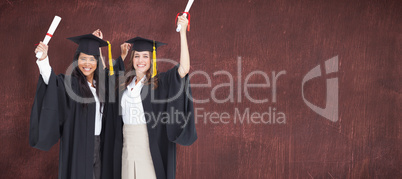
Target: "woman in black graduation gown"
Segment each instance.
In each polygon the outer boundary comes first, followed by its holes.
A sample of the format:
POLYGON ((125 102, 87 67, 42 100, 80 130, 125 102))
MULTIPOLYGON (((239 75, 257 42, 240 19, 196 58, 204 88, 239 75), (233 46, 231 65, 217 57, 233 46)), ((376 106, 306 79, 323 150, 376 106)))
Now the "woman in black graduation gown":
MULTIPOLYGON (((126 73, 125 83, 122 84, 123 88, 118 98, 121 104, 119 109, 113 110, 120 113, 114 113, 114 145, 105 145, 109 152, 113 150, 113 162, 109 163, 114 169, 113 177, 108 177, 117 179, 121 178, 126 179, 143 178, 174 179, 176 168, 176 144, 185 145, 191 145, 197 138, 195 126, 193 104, 191 100, 191 90, 189 84, 188 74, 190 67, 190 61, 186 35, 187 19, 181 15, 178 22, 183 27, 180 33, 181 46, 180 63, 168 71, 161 73, 157 73, 156 66, 156 49, 165 44, 146 39, 139 37, 126 41, 127 43, 122 45, 122 55, 120 58, 124 59, 127 55, 126 50, 132 45, 130 64, 126 73)), ((107 125, 108 128, 113 125, 107 125)))
MULTIPOLYGON (((40 51, 44 53, 41 58, 37 60, 41 75, 38 82, 36 94, 30 117, 30 130, 29 141, 31 146, 43 150, 48 150, 60 140, 59 165, 59 178, 76 178, 81 179, 100 178, 101 172, 101 133, 104 128, 102 124, 107 115, 107 96, 106 87, 108 84, 108 76, 107 71, 100 67, 99 63, 100 55, 100 47, 109 45, 97 36, 102 36, 101 32, 98 30, 91 34, 68 38, 79 45, 74 56, 73 67, 70 74, 55 75, 49 64, 49 59, 47 55, 48 46, 41 42, 35 50, 35 53, 40 51)), ((116 65, 115 69, 119 70, 116 65)))

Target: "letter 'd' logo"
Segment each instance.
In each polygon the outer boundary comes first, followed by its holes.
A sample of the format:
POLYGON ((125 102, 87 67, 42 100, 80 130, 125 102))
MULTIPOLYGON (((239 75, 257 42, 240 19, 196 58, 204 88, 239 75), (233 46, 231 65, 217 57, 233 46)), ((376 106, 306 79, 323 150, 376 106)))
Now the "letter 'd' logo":
MULTIPOLYGON (((302 83, 302 96, 304 101, 308 107, 318 114, 326 118, 331 121, 335 122, 338 121, 338 90, 339 92, 338 85, 338 78, 330 78, 326 80, 326 104, 325 108, 321 108, 311 103, 305 99, 304 92, 304 83, 314 78, 319 77, 322 75, 320 65, 317 65, 304 76, 302 83)), ((331 73, 338 72, 338 56, 335 56, 325 62, 325 71, 327 75, 331 73)))

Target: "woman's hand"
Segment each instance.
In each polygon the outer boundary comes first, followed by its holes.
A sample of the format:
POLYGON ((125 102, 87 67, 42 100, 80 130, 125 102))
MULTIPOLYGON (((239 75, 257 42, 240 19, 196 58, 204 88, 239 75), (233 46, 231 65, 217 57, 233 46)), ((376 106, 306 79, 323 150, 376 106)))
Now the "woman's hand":
POLYGON ((40 61, 45 59, 47 57, 48 45, 44 44, 41 40, 38 46, 37 46, 34 52, 35 52, 35 54, 39 52, 42 52, 43 53, 41 57, 39 59, 40 61))
POLYGON ((96 29, 98 30, 95 30, 92 34, 101 39, 103 39, 103 34, 100 29, 96 29))
POLYGON ((180 34, 181 33, 186 33, 187 28, 188 24, 188 19, 183 15, 182 15, 178 17, 178 21, 177 25, 180 24, 181 26, 180 34))
POLYGON ((129 43, 124 43, 120 46, 121 48, 121 57, 123 61, 124 61, 127 55, 129 50, 130 50, 131 46, 131 44, 129 43))

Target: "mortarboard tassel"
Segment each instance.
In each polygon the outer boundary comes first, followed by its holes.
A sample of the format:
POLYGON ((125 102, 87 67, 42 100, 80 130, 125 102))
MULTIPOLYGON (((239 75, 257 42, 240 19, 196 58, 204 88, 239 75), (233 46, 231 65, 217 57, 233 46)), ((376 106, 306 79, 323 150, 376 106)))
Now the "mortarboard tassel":
POLYGON ((156 62, 156 54, 155 41, 153 41, 153 69, 152 78, 157 75, 156 62))
POLYGON ((112 58, 111 47, 111 43, 110 45, 109 41, 107 41, 108 45, 108 50, 109 64, 109 75, 112 76, 114 75, 113 63, 112 58))

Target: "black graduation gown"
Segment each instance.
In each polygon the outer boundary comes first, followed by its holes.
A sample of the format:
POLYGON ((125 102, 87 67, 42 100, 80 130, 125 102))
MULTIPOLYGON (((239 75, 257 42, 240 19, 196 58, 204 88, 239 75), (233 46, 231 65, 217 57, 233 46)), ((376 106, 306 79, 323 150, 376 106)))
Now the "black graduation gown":
MULTIPOLYGON (((125 81, 123 79, 119 80, 119 72, 122 73, 122 77, 124 78, 124 63, 120 57, 115 60, 114 68, 115 74, 115 78, 111 78, 109 82, 110 86, 114 87, 115 93, 113 101, 109 101, 107 105, 107 114, 108 114, 102 124, 102 167, 102 174, 101 179, 110 179, 114 178, 114 174, 121 173, 121 168, 118 172, 114 164, 116 159, 115 155, 115 149, 116 143, 123 144, 119 142, 116 142, 116 129, 122 128, 122 124, 115 121, 118 116, 118 112, 120 104, 119 100, 118 85, 125 81)), ((117 178, 121 179, 121 175, 117 178)), ((121 151, 120 153, 120 159, 121 157, 121 151)))
MULTIPOLYGON (((35 98, 31 113, 30 120, 29 142, 31 146, 41 150, 49 150, 60 139, 59 162, 59 179, 67 179, 71 178, 84 179, 93 178, 94 142, 95 114, 96 106, 95 102, 91 103, 87 103, 86 107, 72 99, 68 93, 68 89, 70 89, 79 95, 79 85, 77 79, 71 76, 65 76, 65 74, 55 75, 53 69, 47 86, 44 82, 42 76, 39 76, 35 98), (64 78, 71 77, 71 87, 65 85, 64 78)), ((102 124, 105 123, 109 104, 106 100, 103 110, 102 124)), ((102 125, 101 144, 101 154, 105 127, 102 125)), ((106 87, 108 84, 108 79, 106 76, 105 81, 106 87)), ((108 98, 107 87, 106 89, 106 99, 108 98)), ((109 72, 106 68, 105 73, 109 72)))
MULTIPOLYGON (((181 78, 178 72, 178 64, 166 72, 158 74, 158 88, 154 89, 149 85, 144 85, 141 91, 142 101, 145 114, 154 114, 152 115, 145 115, 147 122, 150 150, 155 170, 156 175, 158 179, 174 179, 176 170, 176 144, 188 146, 195 142, 197 138, 194 117, 193 103, 190 99, 191 95, 191 90, 188 75, 183 78, 181 78), (175 97, 173 101, 160 103, 151 102, 152 97, 151 93, 154 93, 155 99, 161 100, 175 97), (178 112, 185 116, 180 115, 173 115, 178 112), (159 121, 163 118, 164 122, 159 121)), ((108 116, 109 122, 113 122, 113 125, 107 125, 106 128, 113 126, 113 129, 106 130, 109 132, 114 132, 114 146, 104 144, 106 149, 108 146, 108 153, 113 151, 113 159, 109 158, 111 162, 108 163, 108 167, 113 168, 113 173, 107 177, 118 179, 122 178, 121 177, 122 148, 123 140, 122 128, 123 124, 122 117, 119 113, 121 94, 120 92, 119 99, 119 105, 113 107, 113 114, 108 116), (114 119, 110 119, 111 116, 114 116, 114 119)), ((109 137, 113 135, 105 134, 109 137)))

